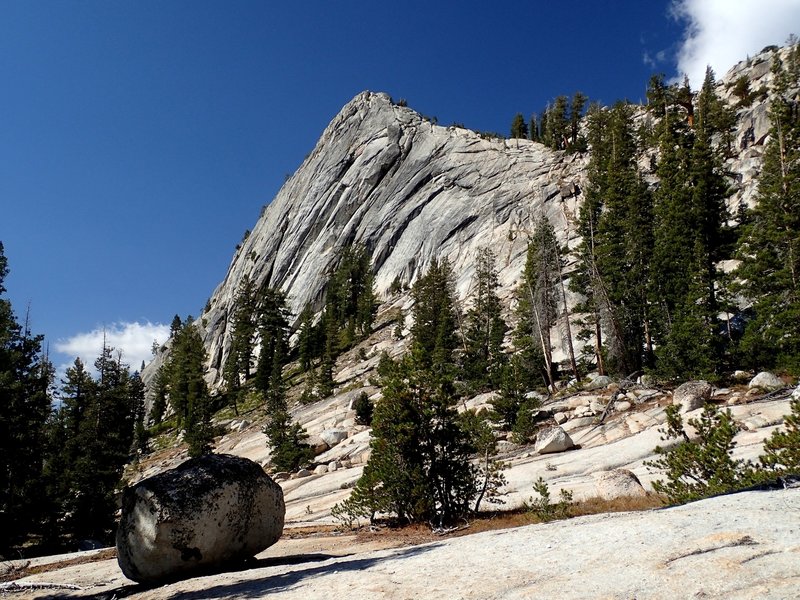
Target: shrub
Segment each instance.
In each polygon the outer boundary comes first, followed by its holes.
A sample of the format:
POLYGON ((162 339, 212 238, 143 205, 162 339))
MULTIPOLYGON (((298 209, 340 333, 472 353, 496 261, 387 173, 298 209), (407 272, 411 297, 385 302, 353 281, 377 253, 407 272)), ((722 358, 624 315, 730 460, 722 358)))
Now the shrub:
POLYGON ((764 446, 765 454, 760 457, 760 464, 771 474, 781 475, 794 474, 800 474, 800 397, 791 401, 791 413, 785 417, 783 429, 774 431, 771 437, 766 440, 764 446))
POLYGON ((372 424, 372 419, 374 407, 373 403, 370 399, 366 392, 361 392, 354 402, 355 420, 357 424, 369 426, 372 424))
POLYGON ((685 431, 678 405, 667 406, 667 425, 662 440, 679 440, 678 444, 668 447, 657 446, 655 451, 661 458, 644 462, 648 467, 664 470, 667 479, 653 482, 653 488, 657 493, 665 495, 670 504, 681 504, 714 495, 742 489, 757 482, 759 475, 749 462, 733 459, 731 455, 736 443, 733 439, 738 430, 729 410, 721 412, 714 404, 706 404, 700 417, 688 420, 688 424, 697 431, 697 440, 691 440, 685 431))
POLYGON ((565 519, 571 517, 570 509, 573 499, 572 493, 564 489, 560 490, 559 500, 556 504, 551 503, 551 497, 548 484, 540 476, 537 481, 533 485, 533 489, 539 495, 538 499, 531 498, 528 503, 527 507, 529 512, 544 522, 561 519, 565 519))

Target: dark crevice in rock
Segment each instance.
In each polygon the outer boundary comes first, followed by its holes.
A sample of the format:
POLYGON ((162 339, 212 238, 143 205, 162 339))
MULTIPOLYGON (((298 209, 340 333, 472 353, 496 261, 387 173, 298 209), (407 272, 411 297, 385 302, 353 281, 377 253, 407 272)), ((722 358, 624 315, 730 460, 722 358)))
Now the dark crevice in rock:
POLYGON ((478 219, 478 215, 470 215, 449 231, 442 241, 441 244, 445 243, 462 231, 478 219))

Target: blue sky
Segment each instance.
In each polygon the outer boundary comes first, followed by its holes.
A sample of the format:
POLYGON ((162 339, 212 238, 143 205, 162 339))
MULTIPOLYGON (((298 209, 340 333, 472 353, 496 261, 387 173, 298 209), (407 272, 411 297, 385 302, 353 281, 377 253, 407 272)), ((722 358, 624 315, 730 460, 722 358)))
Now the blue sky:
POLYGON ((507 132, 514 114, 538 111, 554 96, 581 90, 593 100, 641 99, 651 73, 698 75, 708 62, 721 72, 769 43, 782 43, 800 19, 800 0, 736 0, 626 1, 574 0, 570 3, 522 1, 401 2, 349 1, 286 2, 250 1, 60 1, 3 0, 0 4, 0 234, 11 271, 6 285, 18 316, 30 307, 32 329, 46 335, 56 364, 68 363, 78 353, 90 361, 97 355, 102 328, 136 367, 174 314, 198 314, 225 271, 238 241, 315 143, 325 126, 346 102, 362 90, 385 91, 445 125, 457 121, 475 129, 507 132))

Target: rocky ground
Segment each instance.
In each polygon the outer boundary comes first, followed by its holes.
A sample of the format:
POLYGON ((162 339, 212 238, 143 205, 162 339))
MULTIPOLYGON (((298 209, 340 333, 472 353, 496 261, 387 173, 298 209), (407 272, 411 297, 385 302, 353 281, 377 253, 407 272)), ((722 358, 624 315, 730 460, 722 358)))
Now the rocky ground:
MULTIPOLYGON (((578 392, 565 391, 558 397, 543 401, 542 427, 561 426, 575 445, 565 452, 539 454, 534 445, 518 445, 507 439, 499 440, 499 457, 506 465, 505 475, 508 481, 502 498, 506 509, 518 508, 533 495, 532 485, 540 476, 547 482, 555 497, 562 488, 571 491, 576 501, 598 496, 604 473, 623 468, 635 474, 646 491, 659 476, 644 464, 654 458, 654 448, 663 442, 661 429, 665 419, 665 407, 674 401, 673 392, 638 383, 618 383, 608 380, 597 379, 578 392)), ((335 523, 329 510, 348 495, 369 456, 370 430, 356 424, 352 403, 362 391, 377 399, 379 390, 368 383, 371 370, 383 348, 402 353, 402 342, 382 340, 390 328, 365 342, 373 350, 366 360, 358 359, 358 348, 341 358, 337 370, 338 392, 331 397, 311 405, 294 407, 293 417, 305 427, 318 451, 314 465, 297 473, 272 474, 283 488, 287 505, 287 526, 292 527, 335 523)), ((762 450, 763 440, 782 424, 784 415, 789 412, 789 387, 782 392, 748 386, 749 376, 738 385, 728 388, 706 388, 709 400, 730 410, 741 430, 736 437, 735 457, 755 461, 762 450)), ((265 436, 261 431, 261 415, 257 410, 223 422, 228 431, 217 443, 215 451, 243 456, 266 466, 270 460, 265 436)), ((158 453, 132 476, 132 482, 174 466, 186 459, 185 451, 174 445, 158 453)), ((464 402, 462 409, 480 409, 489 405, 490 394, 483 394, 464 402)), ((699 416, 701 409, 696 408, 685 413, 685 419, 699 416)), ((789 382, 773 382, 787 387, 789 382)))
POLYGON ((48 588, 5 592, 9 597, 52 598, 254 598, 266 596, 290 600, 345 597, 351 600, 379 598, 507 598, 640 598, 797 598, 800 594, 800 488, 767 491, 754 491, 713 498, 679 507, 638 512, 594 515, 567 520, 440 539, 424 544, 391 548, 383 535, 329 535, 282 540, 262 554, 245 570, 208 575, 153 588, 140 587, 124 579, 113 558, 69 566, 21 579, 18 584, 51 584, 48 588), (68 584, 81 589, 65 589, 68 584))
MULTIPOLYGON (((250 598, 266 595, 307 599, 346 593, 351 598, 672 598, 676 597, 787 598, 800 596, 800 489, 740 493, 670 509, 586 516, 560 522, 484 532, 499 525, 474 522, 460 532, 439 536, 426 530, 337 532, 329 510, 358 478, 369 453, 369 430, 355 425, 350 402, 363 390, 373 393, 366 380, 341 378, 340 392, 319 404, 296 408, 295 417, 307 428, 320 452, 312 468, 293 474, 277 474, 287 502, 287 525, 282 540, 261 554, 246 570, 199 577, 156 588, 138 586, 124 578, 110 550, 7 563, 4 579, 22 586, 49 584, 41 588, 15 588, 8 582, 0 593, 20 597, 250 598)), ((608 474, 624 468, 637 476, 646 491, 658 475, 644 465, 660 442, 666 404, 688 401, 684 392, 597 380, 579 392, 568 392, 543 404, 545 426, 560 425, 575 444, 570 450, 540 455, 534 445, 519 446, 508 440, 500 440, 501 458, 507 463, 503 510, 518 508, 533 496, 532 483, 542 476, 556 498, 559 489, 571 490, 576 500, 590 503, 597 495, 626 496, 632 492, 626 481, 618 482, 608 474)), ((771 392, 744 384, 722 390, 701 385, 712 401, 729 408, 740 428, 734 457, 756 460, 765 438, 780 425, 789 409, 791 388, 771 392)), ((269 457, 256 412, 227 421, 228 433, 218 442, 217 451, 238 454, 266 464, 269 457)), ((135 479, 172 467, 186 458, 180 448, 169 446, 141 465, 135 479)), ((464 408, 479 408, 489 400, 484 394, 464 403, 464 408)), ((501 527, 530 521, 523 515, 498 523, 501 527)), ((701 409, 692 409, 685 416, 696 416, 701 409)))
MULTIPOLYGON (((124 578, 109 550, 7 563, 2 593, 22 597, 249 598, 268 594, 308 599, 346 593, 350 598, 631 598, 714 597, 737 598, 800 597, 800 490, 742 493, 672 509, 620 514, 600 514, 554 523, 483 532, 485 526, 474 522, 460 533, 440 537, 427 531, 336 533, 330 508, 348 495, 369 456, 370 429, 356 424, 352 403, 363 392, 377 399, 379 392, 369 379, 382 351, 400 355, 408 338, 397 340, 386 314, 371 338, 339 359, 336 371, 337 391, 333 396, 310 405, 295 405, 292 416, 305 427, 317 452, 314 464, 296 473, 272 473, 283 489, 287 507, 284 537, 243 571, 206 576, 152 589, 137 586, 124 578), (11 580, 21 585, 53 584, 57 587, 14 589, 11 580)), ((680 402, 687 418, 699 415, 703 398, 730 410, 739 427, 734 457, 756 461, 765 438, 781 425, 788 411, 793 382, 763 375, 741 374, 738 384, 720 390, 704 383, 668 391, 648 382, 617 382, 598 377, 574 390, 564 389, 555 397, 542 400, 541 427, 559 428, 559 440, 570 438, 565 450, 541 455, 541 444, 518 445, 501 434, 498 445, 507 480, 500 509, 517 510, 534 495, 532 484, 542 476, 556 499, 561 488, 571 491, 575 500, 590 505, 598 495, 613 499, 651 493, 651 483, 660 476, 644 463, 654 458, 654 447, 663 443, 661 430, 667 405, 680 402), (619 475, 632 472, 642 485, 619 475)), ((239 455, 268 466, 269 454, 262 428, 263 409, 255 405, 236 415, 221 413, 215 420, 226 432, 216 443, 216 452, 239 455)), ((185 449, 168 433, 155 441, 160 449, 127 473, 131 482, 176 466, 186 458, 185 449)), ((488 407, 489 393, 464 400, 461 410, 488 407)), ((291 393, 296 397, 303 385, 300 379, 291 393)), ((502 526, 529 522, 510 518, 502 526)))

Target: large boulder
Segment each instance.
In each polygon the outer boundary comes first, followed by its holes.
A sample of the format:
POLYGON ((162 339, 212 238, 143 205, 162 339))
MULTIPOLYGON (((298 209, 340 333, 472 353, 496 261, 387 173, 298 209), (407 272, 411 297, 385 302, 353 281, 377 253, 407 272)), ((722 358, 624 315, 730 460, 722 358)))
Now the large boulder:
POLYGON ((685 413, 703 407, 704 403, 711 397, 712 387, 709 382, 702 380, 690 381, 683 384, 674 390, 672 403, 680 406, 680 412, 685 413))
POLYGON ((186 461, 176 468, 146 479, 124 490, 122 500, 122 515, 117 534, 117 551, 119 566, 127 578, 143 583, 151 583, 183 577, 195 573, 217 568, 249 558, 275 543, 281 536, 284 522, 285 508, 282 489, 267 476, 259 465, 247 459, 223 454, 211 454, 186 461))
POLYGON ((626 469, 613 469, 615 470, 597 472, 592 474, 595 484, 596 495, 606 500, 612 500, 623 497, 640 496, 646 496, 646 492, 638 479, 634 473, 626 469))
POLYGON ((537 435, 534 451, 539 454, 555 453, 565 451, 574 447, 574 443, 568 433, 562 427, 552 427, 541 430, 537 435))
POLYGON ((784 388, 785 386, 784 382, 774 374, 769 372, 764 371, 759 373, 749 382, 748 387, 750 389, 759 389, 767 391, 772 391, 784 388))

